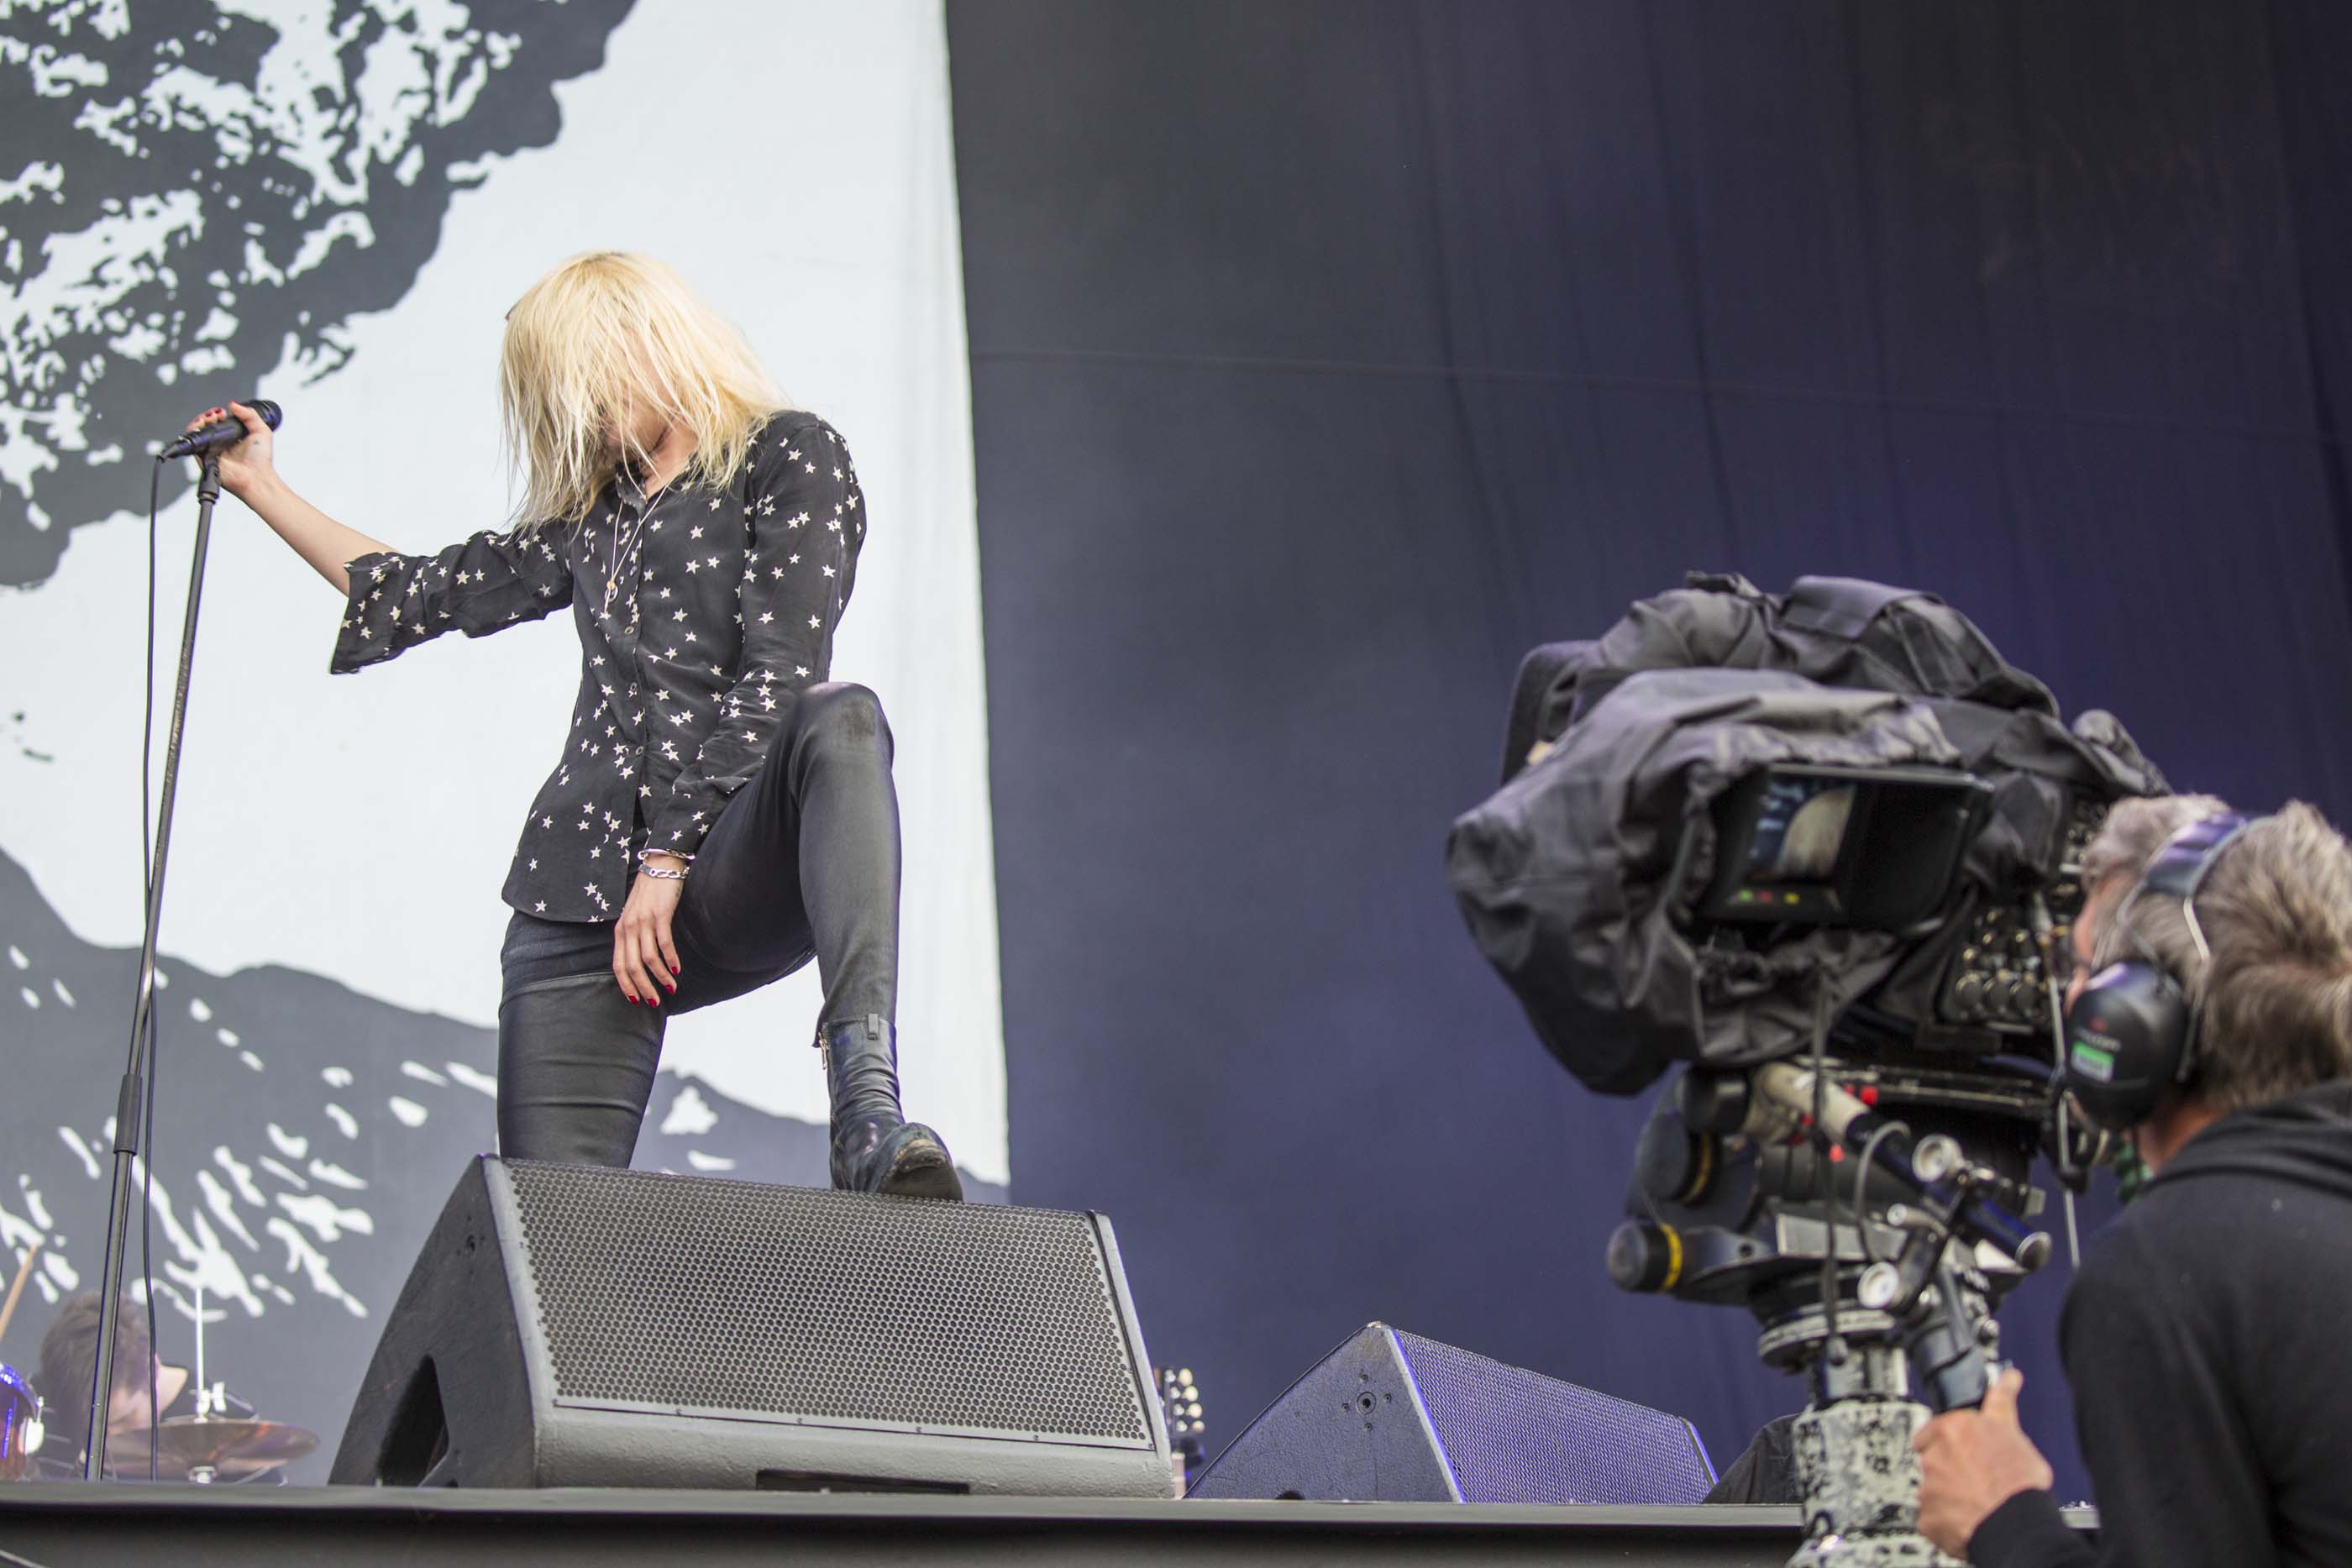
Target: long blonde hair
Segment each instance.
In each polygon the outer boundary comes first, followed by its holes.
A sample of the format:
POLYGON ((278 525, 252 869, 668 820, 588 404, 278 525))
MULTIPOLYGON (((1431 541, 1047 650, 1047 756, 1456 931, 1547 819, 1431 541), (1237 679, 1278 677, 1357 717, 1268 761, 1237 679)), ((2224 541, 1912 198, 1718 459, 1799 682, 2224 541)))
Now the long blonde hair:
POLYGON ((643 254, 597 250, 572 256, 534 282, 509 313, 501 353, 500 392, 508 458, 524 476, 517 517, 525 530, 583 518, 613 473, 614 455, 603 445, 607 428, 620 431, 628 456, 645 462, 633 434, 636 413, 650 405, 669 423, 694 431, 698 443, 683 478, 692 484, 724 485, 744 465, 751 434, 772 413, 792 406, 757 361, 745 340, 668 267, 643 254))

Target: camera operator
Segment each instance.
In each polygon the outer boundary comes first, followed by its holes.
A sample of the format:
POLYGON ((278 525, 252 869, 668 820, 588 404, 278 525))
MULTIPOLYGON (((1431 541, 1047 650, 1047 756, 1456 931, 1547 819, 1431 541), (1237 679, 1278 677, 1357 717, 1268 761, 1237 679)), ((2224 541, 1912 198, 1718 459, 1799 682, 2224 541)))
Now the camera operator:
POLYGON ((2352 848, 2309 807, 2296 802, 2240 829, 2210 797, 2170 797, 2119 803, 2085 859, 2086 904, 2070 936, 2069 1039, 2089 1040, 2082 998, 2131 981, 2131 965, 2179 1004, 2181 1078, 2172 1073, 2127 1135, 2149 1179, 2085 1260, 2063 1305, 2062 1347, 2103 1525, 2097 1554, 2064 1527, 2051 1492, 2052 1471, 2017 1421, 2018 1374, 2008 1374, 1978 1410, 1944 1414, 1920 1430, 1921 1532, 1982 1568, 2084 1563, 2236 1565, 2352 1563, 2352 1341, 2344 1327, 2352 1291, 2352 848))

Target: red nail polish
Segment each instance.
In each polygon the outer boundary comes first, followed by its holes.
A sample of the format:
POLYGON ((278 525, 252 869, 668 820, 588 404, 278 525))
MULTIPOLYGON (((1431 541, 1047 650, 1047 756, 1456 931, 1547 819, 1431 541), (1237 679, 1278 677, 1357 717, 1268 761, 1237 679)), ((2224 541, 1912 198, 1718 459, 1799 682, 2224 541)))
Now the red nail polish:
POLYGON ((673 976, 683 972, 679 967, 673 965, 672 969, 673 976))
POLYGON ((627 1000, 633 1004, 637 1003, 639 999, 635 994, 627 994, 627 1000))

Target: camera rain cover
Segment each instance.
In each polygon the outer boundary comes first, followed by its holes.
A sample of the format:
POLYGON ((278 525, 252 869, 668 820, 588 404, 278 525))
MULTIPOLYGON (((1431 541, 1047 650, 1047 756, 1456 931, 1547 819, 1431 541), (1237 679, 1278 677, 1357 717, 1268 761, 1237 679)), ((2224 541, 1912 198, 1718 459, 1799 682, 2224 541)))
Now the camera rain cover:
POLYGON ((2072 797, 2159 793, 2164 782, 2110 716, 2087 713, 2068 731, 2044 685, 2004 662, 1973 624, 1930 596, 1854 580, 1806 579, 1778 599, 1735 577, 1706 577, 1641 604, 1599 642, 1540 648, 1528 657, 1514 703, 1513 750, 1533 740, 1497 793, 1456 821, 1448 838, 1448 875, 1475 941, 1516 994, 1547 1049, 1591 1090, 1631 1095, 1681 1060, 1738 1067, 1788 1055, 1810 1044, 1822 992, 1832 1014, 1863 998, 1920 1019, 1965 916, 1988 901, 2021 895, 2056 877, 2072 797), (1962 862, 1953 917, 1925 937, 1839 925, 1811 925, 1768 945, 1713 939, 1693 911, 1716 870, 1715 802, 1744 778, 1770 766, 1947 768, 1988 783, 1992 802, 1962 862))

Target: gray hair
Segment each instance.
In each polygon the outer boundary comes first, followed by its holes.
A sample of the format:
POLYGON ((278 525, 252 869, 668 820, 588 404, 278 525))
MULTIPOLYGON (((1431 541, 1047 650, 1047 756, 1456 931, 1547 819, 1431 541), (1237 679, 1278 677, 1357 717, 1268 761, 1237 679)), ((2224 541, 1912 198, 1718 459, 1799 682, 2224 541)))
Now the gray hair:
MULTIPOLYGON (((2248 828, 2217 860, 2195 897, 2197 918, 2210 946, 2210 963, 2200 962, 2178 899, 2147 893, 2105 913, 2092 948, 2100 966, 2152 955, 2201 1010, 2200 1066, 2193 1093, 2224 1112, 2252 1107, 2352 1073, 2352 849, 2313 807, 2297 800, 2248 828)), ((2083 886, 2095 897, 2122 878, 2136 883, 2164 846, 2185 826, 2230 809, 2211 796, 2169 796, 2118 802, 2084 858, 2083 886)))

